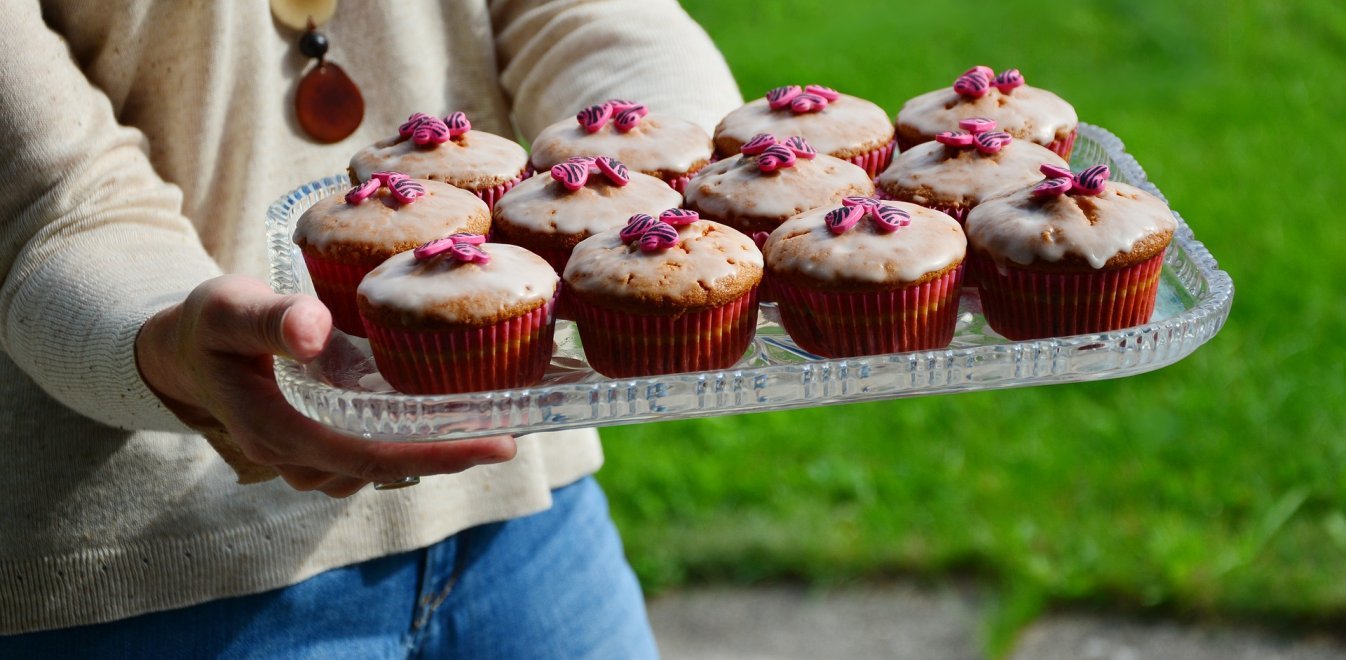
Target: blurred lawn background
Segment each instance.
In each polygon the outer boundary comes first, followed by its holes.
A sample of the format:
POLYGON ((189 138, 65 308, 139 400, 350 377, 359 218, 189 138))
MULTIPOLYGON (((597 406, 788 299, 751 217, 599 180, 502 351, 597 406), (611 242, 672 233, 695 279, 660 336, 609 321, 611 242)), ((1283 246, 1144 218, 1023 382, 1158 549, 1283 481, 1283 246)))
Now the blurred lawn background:
POLYGON ((600 474, 636 570, 651 593, 690 582, 801 579, 823 585, 896 574, 938 578, 972 574, 993 586, 996 604, 987 624, 991 647, 1051 604, 1325 624, 1346 621, 1346 264, 1340 198, 1346 142, 1340 114, 1346 106, 1346 3, 1323 0, 1057 3, 994 0, 955 2, 683 0, 722 49, 748 99, 780 84, 817 82, 872 100, 894 115, 906 98, 946 85, 972 64, 1021 68, 1029 84, 1052 90, 1074 104, 1082 120, 1114 131, 1235 280, 1233 316, 1215 340, 1173 367, 1123 380, 967 394, 604 429, 607 465, 600 474))

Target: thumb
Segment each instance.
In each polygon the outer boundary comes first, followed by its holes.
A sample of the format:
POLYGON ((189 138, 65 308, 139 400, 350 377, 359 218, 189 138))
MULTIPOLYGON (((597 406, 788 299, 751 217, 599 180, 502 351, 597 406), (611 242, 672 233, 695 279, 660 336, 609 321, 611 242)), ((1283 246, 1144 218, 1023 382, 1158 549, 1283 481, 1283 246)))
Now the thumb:
POLYGON ((195 309, 197 322, 196 330, 204 347, 214 350, 245 355, 281 355, 304 361, 312 360, 321 352, 331 332, 331 314, 315 297, 301 295, 280 295, 258 280, 240 276, 224 276, 209 281, 199 287, 188 299, 188 309, 195 309))

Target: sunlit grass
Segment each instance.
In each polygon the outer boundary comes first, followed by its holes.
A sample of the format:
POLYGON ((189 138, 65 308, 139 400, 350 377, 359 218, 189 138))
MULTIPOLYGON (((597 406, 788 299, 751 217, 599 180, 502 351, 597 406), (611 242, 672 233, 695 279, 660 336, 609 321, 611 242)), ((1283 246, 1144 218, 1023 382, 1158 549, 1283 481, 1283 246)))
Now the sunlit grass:
POLYGON ((1346 616, 1346 257, 1341 196, 1346 139, 1336 116, 1346 104, 1346 5, 1329 2, 1048 3, 992 2, 921 3, 687 0, 684 5, 711 32, 749 98, 779 84, 819 82, 873 100, 894 114, 906 98, 943 85, 972 64, 1021 68, 1030 84, 1052 89, 1074 104, 1083 120, 1115 131, 1233 277, 1237 291, 1231 320, 1215 340, 1181 363, 1150 374, 1115 381, 936 397, 604 430, 608 462, 601 474, 634 565, 651 590, 695 580, 751 581, 789 576, 827 583, 897 572, 935 576, 968 569, 1013 588, 1008 617, 1021 620, 1024 604, 1054 599, 1191 612, 1317 619, 1346 616))

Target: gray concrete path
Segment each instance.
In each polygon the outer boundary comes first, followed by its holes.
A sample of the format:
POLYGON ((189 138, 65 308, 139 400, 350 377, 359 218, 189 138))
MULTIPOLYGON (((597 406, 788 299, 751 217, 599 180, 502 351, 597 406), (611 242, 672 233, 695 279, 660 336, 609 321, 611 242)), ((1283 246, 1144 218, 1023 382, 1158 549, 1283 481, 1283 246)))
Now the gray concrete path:
MULTIPOLYGON (((827 658, 905 658, 969 660, 983 658, 980 630, 985 600, 974 587, 921 587, 912 583, 897 582, 817 591, 795 586, 770 586, 754 588, 707 587, 666 594, 650 601, 650 615, 664 660, 797 660, 827 658)), ((1142 622, 1123 617, 1049 613, 1024 632, 1010 656, 1011 660, 1141 660, 1160 657, 1187 660, 1315 660, 1346 659, 1346 642, 1325 636, 1289 637, 1269 631, 1219 625, 1188 625, 1169 622, 1142 622)))

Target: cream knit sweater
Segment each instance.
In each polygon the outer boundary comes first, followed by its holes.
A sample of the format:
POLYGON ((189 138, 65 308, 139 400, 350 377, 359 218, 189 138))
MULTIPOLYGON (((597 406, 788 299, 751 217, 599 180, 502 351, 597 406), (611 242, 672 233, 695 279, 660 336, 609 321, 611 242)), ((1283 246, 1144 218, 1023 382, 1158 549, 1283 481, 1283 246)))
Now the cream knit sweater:
POLYGON ((332 39, 328 59, 342 66, 362 89, 367 105, 363 126, 343 143, 323 147, 306 140, 292 118, 291 95, 308 62, 296 49, 297 34, 273 21, 265 0, 0 0, 0 274, 0 419, 5 455, 0 481, 0 634, 99 622, 289 585, 323 570, 432 543, 467 526, 536 512, 549 506, 549 490, 597 470, 602 456, 592 430, 521 438, 517 459, 389 492, 364 491, 344 501, 293 491, 279 481, 244 487, 201 437, 190 434, 149 392, 134 367, 133 342, 142 321, 221 271, 264 276, 263 212, 272 201, 303 182, 343 171, 353 151, 389 134, 412 112, 464 110, 476 128, 511 136, 511 115, 526 138, 588 103, 612 97, 638 98, 659 111, 681 114, 708 128, 742 101, 719 53, 673 0, 396 0, 343 0, 324 32, 332 39))

